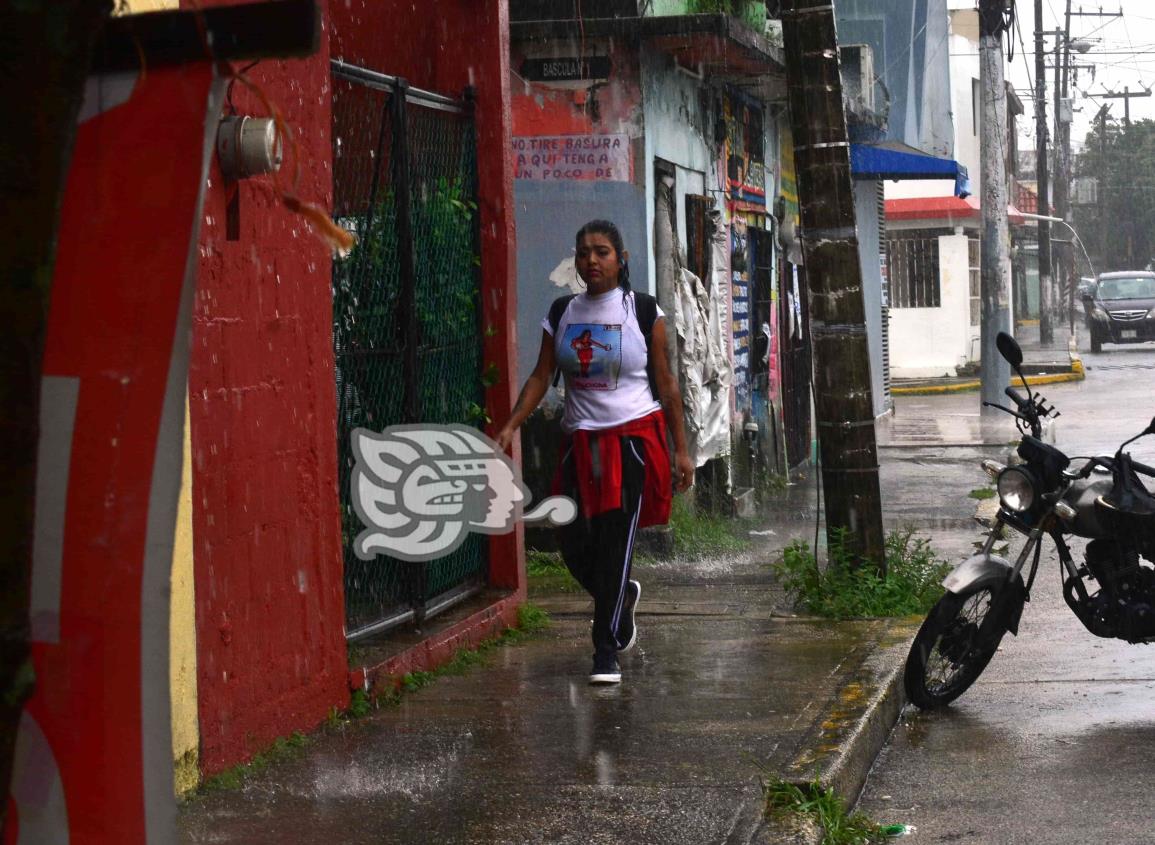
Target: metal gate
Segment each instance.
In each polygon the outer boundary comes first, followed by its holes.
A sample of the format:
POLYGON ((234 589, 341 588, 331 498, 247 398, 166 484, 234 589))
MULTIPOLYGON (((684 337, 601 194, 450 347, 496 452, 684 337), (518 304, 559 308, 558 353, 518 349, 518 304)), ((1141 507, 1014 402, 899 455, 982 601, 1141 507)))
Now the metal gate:
POLYGON ((378 431, 398 423, 480 423, 483 419, 482 349, 476 147, 472 103, 410 88, 404 80, 334 61, 332 65, 334 216, 358 237, 352 252, 333 262, 334 339, 338 412, 339 491, 342 517, 347 637, 353 639, 426 618, 482 588, 487 570, 487 538, 473 534, 452 554, 428 563, 410 563, 382 556, 366 563, 355 556, 352 544, 361 527, 351 505, 349 484, 354 461, 349 433, 358 426, 378 431))

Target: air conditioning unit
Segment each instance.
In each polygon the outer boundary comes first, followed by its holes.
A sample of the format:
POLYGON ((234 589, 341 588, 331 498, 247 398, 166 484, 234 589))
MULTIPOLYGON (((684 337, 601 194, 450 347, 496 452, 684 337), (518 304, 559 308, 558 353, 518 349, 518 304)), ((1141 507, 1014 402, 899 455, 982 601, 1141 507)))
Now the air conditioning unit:
POLYGON ((843 94, 849 110, 860 113, 875 111, 875 78, 872 46, 865 44, 848 44, 839 47, 841 75, 843 94))

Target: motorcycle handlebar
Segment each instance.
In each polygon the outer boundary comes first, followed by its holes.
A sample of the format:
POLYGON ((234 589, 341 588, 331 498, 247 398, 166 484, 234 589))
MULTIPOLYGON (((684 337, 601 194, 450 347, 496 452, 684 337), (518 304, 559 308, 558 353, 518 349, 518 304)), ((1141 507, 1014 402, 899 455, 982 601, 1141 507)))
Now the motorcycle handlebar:
POLYGON ((1008 385, 1004 390, 1005 395, 1007 396, 1020 408, 1024 407, 1027 403, 1028 400, 1023 397, 1016 389, 1008 385))
MULTIPOLYGON (((1102 457, 1095 457, 1090 459, 1077 476, 1081 478, 1085 478, 1089 476, 1095 466, 1101 466, 1109 470, 1113 470, 1114 466, 1113 460, 1102 457)), ((1131 464, 1133 469, 1137 472, 1144 475, 1155 478, 1155 468, 1136 461, 1132 460, 1131 464)))

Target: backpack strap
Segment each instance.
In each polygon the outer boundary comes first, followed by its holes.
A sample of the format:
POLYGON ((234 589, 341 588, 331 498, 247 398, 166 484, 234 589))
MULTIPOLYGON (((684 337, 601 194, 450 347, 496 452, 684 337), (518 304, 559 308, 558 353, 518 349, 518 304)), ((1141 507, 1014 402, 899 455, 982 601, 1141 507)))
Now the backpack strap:
MULTIPOLYGON (((562 316, 570 303, 577 294, 570 294, 559 297, 551 304, 548 315, 548 320, 552 330, 556 343, 556 336, 562 316)), ((556 388, 560 380, 561 374, 560 368, 555 368, 553 386, 556 388)))
POLYGON ((649 361, 649 354, 654 323, 657 318, 657 301, 655 297, 649 294, 635 291, 633 295, 638 324, 645 340, 647 352, 647 360, 646 371, 651 393, 656 401, 659 397, 655 376, 652 366, 649 361))

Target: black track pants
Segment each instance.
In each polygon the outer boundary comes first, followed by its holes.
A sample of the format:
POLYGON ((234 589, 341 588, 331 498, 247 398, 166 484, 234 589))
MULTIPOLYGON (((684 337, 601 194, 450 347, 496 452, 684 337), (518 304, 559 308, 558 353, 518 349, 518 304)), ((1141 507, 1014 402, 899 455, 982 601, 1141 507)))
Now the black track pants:
MULTIPOLYGON (((574 577, 594 599, 594 621, 592 637, 596 653, 614 653, 624 644, 618 641, 619 624, 623 612, 646 470, 641 444, 634 442, 636 438, 622 437, 621 441, 622 455, 622 507, 586 519, 581 513, 571 524, 559 528, 559 543, 566 566, 574 577)), ((567 453, 562 466, 563 491, 577 502, 579 494, 573 480, 572 457, 567 453)))

